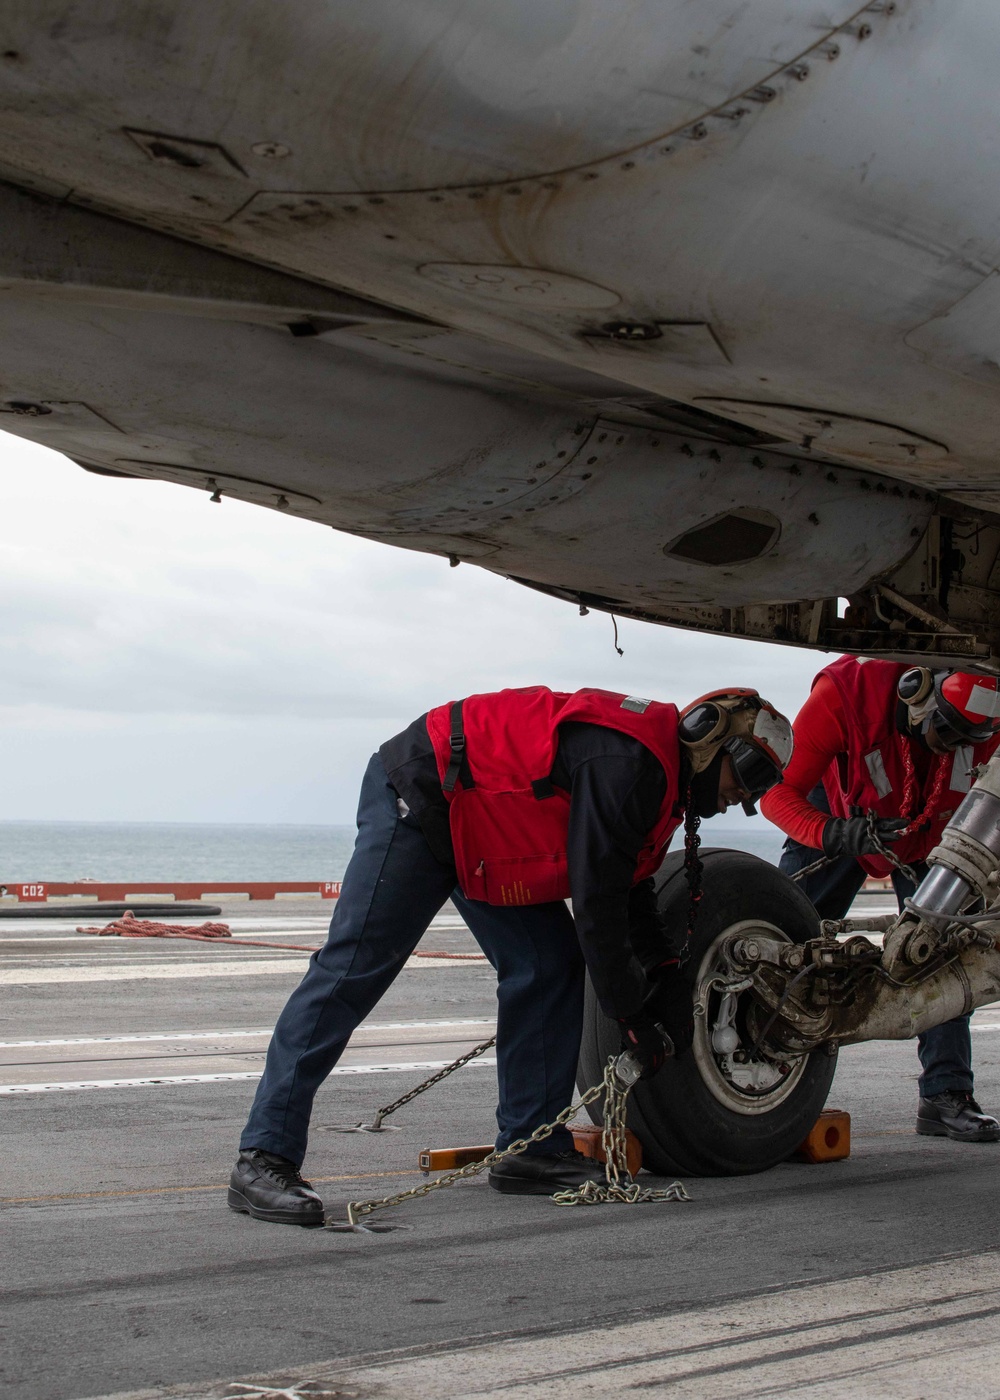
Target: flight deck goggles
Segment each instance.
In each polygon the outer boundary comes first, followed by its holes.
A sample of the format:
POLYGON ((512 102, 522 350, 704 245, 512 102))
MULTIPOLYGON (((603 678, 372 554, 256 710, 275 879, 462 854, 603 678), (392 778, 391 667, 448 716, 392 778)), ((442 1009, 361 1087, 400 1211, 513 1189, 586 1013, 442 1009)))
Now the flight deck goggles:
POLYGON ((724 742, 723 749, 729 756, 737 779, 741 787, 748 793, 750 801, 754 802, 771 788, 782 781, 782 771, 768 757, 760 746, 745 739, 737 737, 724 742))
POLYGON ((941 743, 950 749, 982 743, 994 737, 997 732, 993 726, 973 727, 964 727, 961 731, 949 723, 940 710, 936 710, 932 717, 933 727, 941 743))

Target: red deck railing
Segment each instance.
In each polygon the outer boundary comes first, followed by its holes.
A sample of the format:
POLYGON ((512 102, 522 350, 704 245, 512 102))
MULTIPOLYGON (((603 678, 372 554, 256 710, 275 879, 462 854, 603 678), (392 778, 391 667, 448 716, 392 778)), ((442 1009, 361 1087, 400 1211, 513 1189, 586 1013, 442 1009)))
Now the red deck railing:
MULTIPOLYGON (((136 895, 155 895, 172 896, 177 901, 199 900, 206 895, 246 894, 251 901, 273 900, 278 894, 297 894, 318 895, 324 899, 337 899, 341 890, 341 881, 267 882, 234 882, 204 881, 180 883, 118 882, 85 881, 72 882, 43 881, 27 882, 0 882, 0 895, 14 895, 19 902, 44 902, 51 898, 70 896, 83 896, 97 901, 121 903, 136 895)), ((872 892, 893 889, 889 878, 868 877, 864 887, 872 892)))
POLYGON ((21 902, 44 902, 51 898, 63 896, 83 896, 94 900, 120 903, 136 895, 172 895, 176 901, 200 900, 204 895, 246 894, 250 900, 272 900, 279 894, 317 894, 325 900, 340 897, 341 881, 265 882, 224 882, 208 880, 181 883, 109 882, 84 880, 75 882, 44 881, 0 883, 0 894, 14 895, 21 902))

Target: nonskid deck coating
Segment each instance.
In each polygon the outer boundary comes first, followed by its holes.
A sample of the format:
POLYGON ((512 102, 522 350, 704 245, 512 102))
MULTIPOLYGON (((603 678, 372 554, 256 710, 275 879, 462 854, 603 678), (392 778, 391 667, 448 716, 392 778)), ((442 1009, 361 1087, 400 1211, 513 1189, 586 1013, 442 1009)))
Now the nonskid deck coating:
MULTIPOLYGON (((791 1164, 757 1177, 688 1180, 691 1204, 561 1211, 544 1198, 500 1198, 480 1181, 393 1211, 403 1230, 368 1238, 261 1225, 227 1211, 223 1189, 253 1082, 157 1074, 158 1084, 5 1096, 4 1312, 8 1328, 0 1384, 21 1400, 66 1400, 146 1390, 195 1397, 318 1396, 322 1389, 398 1395, 672 1395, 700 1400, 760 1395, 909 1400, 962 1383, 970 1395, 990 1395, 997 1331, 991 1293, 1000 1231, 994 1206, 1000 1150, 916 1138, 912 1129, 917 1064, 913 1044, 855 1046, 843 1052, 830 1103, 853 1112, 852 1159, 823 1168, 791 1164)), ((0 987, 0 1052, 71 1058, 107 1053, 123 1068, 137 1050, 176 1046, 180 1071, 200 1048, 262 1054, 267 1030, 303 968, 289 959, 287 974, 0 987)), ((399 1112, 397 1134, 343 1136, 318 1129, 363 1118, 424 1076, 398 1068, 333 1077, 319 1094, 307 1167, 329 1205, 417 1185, 416 1156, 422 1148, 490 1140, 495 1098, 494 1072, 480 1063, 399 1112)), ((493 975, 483 964, 453 963, 402 974, 356 1042, 359 1062, 373 1063, 365 1048, 394 1039, 401 1054, 435 1036, 486 1038, 496 1006, 493 975)), ((1000 1105, 1000 1014, 984 1007, 975 1022, 980 1091, 986 1108, 1000 1105)), ((80 968, 121 955, 103 942, 98 950, 37 949, 42 966, 65 954, 80 968)), ((128 956, 167 965, 175 950, 148 943, 128 956)), ((441 929, 424 945, 461 949, 459 929, 441 929)))

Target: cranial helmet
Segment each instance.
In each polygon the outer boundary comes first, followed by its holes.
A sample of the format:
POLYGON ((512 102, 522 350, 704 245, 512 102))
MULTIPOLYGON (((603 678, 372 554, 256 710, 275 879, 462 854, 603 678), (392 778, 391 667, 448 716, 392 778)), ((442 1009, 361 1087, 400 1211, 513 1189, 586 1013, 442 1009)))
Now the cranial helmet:
POLYGON ((752 688, 732 688, 708 693, 688 705, 680 714, 678 738, 686 751, 694 776, 707 769, 721 751, 729 755, 739 782, 750 795, 751 802, 782 780, 782 774, 791 758, 793 746, 791 722, 752 688))
POLYGON ((933 671, 925 667, 913 667, 901 674, 897 689, 898 698, 908 707, 913 725, 925 731, 932 724, 942 742, 950 748, 984 742, 1000 732, 1000 682, 997 678, 955 671, 933 671))

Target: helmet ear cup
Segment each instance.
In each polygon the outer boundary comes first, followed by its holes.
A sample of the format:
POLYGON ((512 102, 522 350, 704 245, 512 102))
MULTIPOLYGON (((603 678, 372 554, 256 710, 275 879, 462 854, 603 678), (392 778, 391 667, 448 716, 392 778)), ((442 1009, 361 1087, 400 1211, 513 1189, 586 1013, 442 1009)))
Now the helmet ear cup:
POLYGON ((934 693, 934 673, 926 667, 911 667, 900 676, 897 687, 897 695, 900 701, 910 707, 918 705, 929 698, 934 693))
POLYGON ((729 711, 711 701, 697 702, 682 713, 678 722, 678 740, 691 747, 715 743, 725 737, 729 730, 731 724, 729 711))

